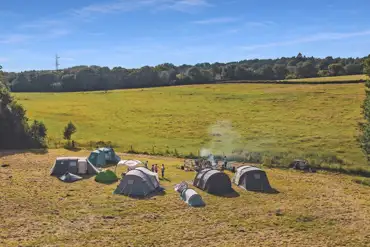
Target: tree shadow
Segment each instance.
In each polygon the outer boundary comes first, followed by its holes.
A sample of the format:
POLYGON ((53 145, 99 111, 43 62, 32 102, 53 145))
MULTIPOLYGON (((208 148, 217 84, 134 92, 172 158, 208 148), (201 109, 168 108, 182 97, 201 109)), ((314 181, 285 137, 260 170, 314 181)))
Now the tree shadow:
POLYGON ((38 149, 20 150, 8 150, 4 149, 6 150, 0 150, 0 157, 11 156, 9 155, 23 154, 28 153, 37 154, 41 155, 46 154, 48 153, 48 149, 38 149))
POLYGON ((65 147, 63 148, 69 151, 76 152, 82 151, 81 150, 83 149, 76 147, 65 147))

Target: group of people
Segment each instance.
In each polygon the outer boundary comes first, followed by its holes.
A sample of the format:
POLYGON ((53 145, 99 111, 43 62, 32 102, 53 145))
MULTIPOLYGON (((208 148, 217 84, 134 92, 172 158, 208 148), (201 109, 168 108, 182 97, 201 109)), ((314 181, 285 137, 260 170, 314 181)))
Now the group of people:
MULTIPOLYGON (((158 173, 158 166, 157 164, 153 164, 151 168, 151 171, 157 173, 158 173)), ((165 165, 163 164, 162 163, 161 172, 162 178, 164 178, 165 169, 165 165)), ((145 164, 145 168, 149 169, 148 166, 148 161, 146 161, 145 164)))

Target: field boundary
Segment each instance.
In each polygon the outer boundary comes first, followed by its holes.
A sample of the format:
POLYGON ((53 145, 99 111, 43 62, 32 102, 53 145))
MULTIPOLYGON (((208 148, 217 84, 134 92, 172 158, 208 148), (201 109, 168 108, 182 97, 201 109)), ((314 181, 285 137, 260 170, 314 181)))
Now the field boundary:
MULTIPOLYGON (((290 162, 295 159, 292 157, 278 157, 276 156, 255 152, 250 154, 249 158, 236 155, 229 155, 230 162, 244 163, 249 164, 257 164, 262 167, 278 169, 284 170, 289 169, 290 162), (281 163, 282 159, 286 162, 281 163)), ((359 176, 361 177, 370 178, 370 168, 363 167, 349 166, 343 163, 343 161, 333 162, 323 160, 319 164, 314 162, 310 163, 310 167, 319 170, 328 172, 359 176)), ((145 158, 161 158, 194 159, 201 158, 200 156, 191 153, 187 155, 175 153, 168 153, 168 154, 160 152, 158 153, 142 152, 134 150, 130 150, 125 152, 116 151, 117 154, 127 156, 137 156, 145 158)), ((0 158, 3 157, 12 155, 30 153, 42 155, 48 153, 49 150, 56 150, 77 151, 75 152, 84 151, 90 152, 91 150, 82 147, 74 150, 66 149, 67 148, 47 149, 13 150, 0 150, 0 158)), ((222 160, 222 155, 215 155, 215 160, 222 160)))
POLYGON ((63 93, 68 93, 91 92, 97 92, 102 91, 102 92, 122 90, 133 90, 151 88, 174 87, 192 86, 201 85, 207 85, 230 84, 263 84, 280 85, 278 84, 287 85, 326 85, 331 84, 335 85, 346 84, 355 84, 364 83, 368 80, 364 79, 344 80, 309 80, 312 79, 317 79, 315 78, 294 79, 294 80, 288 79, 290 80, 222 80, 212 81, 200 83, 180 84, 174 85, 163 85, 143 87, 135 87, 115 89, 101 90, 92 90, 70 91, 12 91, 12 93, 58 93, 56 94, 63 93), (307 81, 303 80, 307 79, 307 81))

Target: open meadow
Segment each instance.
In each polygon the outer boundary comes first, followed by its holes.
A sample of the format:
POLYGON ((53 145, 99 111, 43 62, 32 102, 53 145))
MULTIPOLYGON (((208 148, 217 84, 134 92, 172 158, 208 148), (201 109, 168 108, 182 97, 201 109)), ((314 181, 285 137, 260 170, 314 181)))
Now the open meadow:
MULTIPOLYGON (((191 246, 363 246, 367 246, 370 241, 370 188, 353 182, 354 177, 346 175, 321 172, 317 173, 303 173, 296 171, 273 169, 265 169, 271 184, 279 193, 269 194, 249 192, 233 185, 237 195, 231 198, 214 196, 197 189, 206 203, 205 208, 192 208, 180 200, 178 193, 173 190, 174 185, 182 181, 190 181, 195 177, 195 172, 186 172, 176 168, 182 160, 172 158, 135 156, 142 160, 149 160, 149 164, 166 164, 167 168, 166 179, 159 182, 166 190, 165 195, 140 200, 112 194, 118 183, 107 185, 96 183, 93 177, 70 184, 63 183, 56 178, 48 175, 56 156, 87 156, 88 152, 71 152, 63 150, 50 150, 45 154, 36 154, 28 153, 10 154, 0 157, 0 164, 7 164, 7 167, 0 167, 0 230, 0 246, 191 246)), ((117 173, 125 171, 124 167, 119 167, 117 173)), ((121 155, 122 158, 135 158, 125 155, 121 155)))
POLYGON ((347 75, 343 76, 336 76, 320 77, 308 78, 296 79, 284 80, 287 81, 293 81, 305 83, 311 83, 324 82, 328 82, 332 83, 336 82, 340 83, 341 82, 358 82, 367 80, 367 76, 365 75, 347 75))
POLYGON ((14 94, 21 104, 25 107, 30 118, 44 121, 48 129, 50 147, 62 147, 62 132, 65 125, 71 120, 78 128, 74 138, 81 147, 94 148, 97 141, 113 142, 117 150, 126 152, 132 149, 138 152, 146 152, 156 154, 177 153, 184 154, 198 154, 202 148, 207 148, 218 154, 230 154, 239 150, 277 154, 283 152, 290 152, 294 158, 304 154, 338 157, 342 163, 350 166, 365 167, 365 160, 356 140, 358 133, 358 122, 362 120, 361 105, 364 98, 364 84, 352 84, 304 85, 260 84, 226 84, 183 86, 127 90, 68 93, 20 93, 14 94))

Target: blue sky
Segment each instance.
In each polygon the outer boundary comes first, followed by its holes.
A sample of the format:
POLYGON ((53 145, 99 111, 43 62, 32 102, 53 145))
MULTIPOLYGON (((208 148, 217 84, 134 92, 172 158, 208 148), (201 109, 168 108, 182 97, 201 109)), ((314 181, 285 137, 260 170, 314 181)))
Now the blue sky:
POLYGON ((80 65, 120 66, 130 68, 167 62, 178 64, 192 64, 200 62, 224 62, 255 58, 272 58, 284 56, 293 56, 300 52, 308 56, 324 57, 329 55, 348 57, 367 56, 370 52, 370 0, 337 1, 319 0, 304 1, 290 0, 279 1, 275 0, 120 0, 91 0, 35 1, 16 0, 8 1, 0 0, 0 62, 6 71, 19 71, 33 69, 54 69, 54 54, 59 53, 61 67, 80 65))

